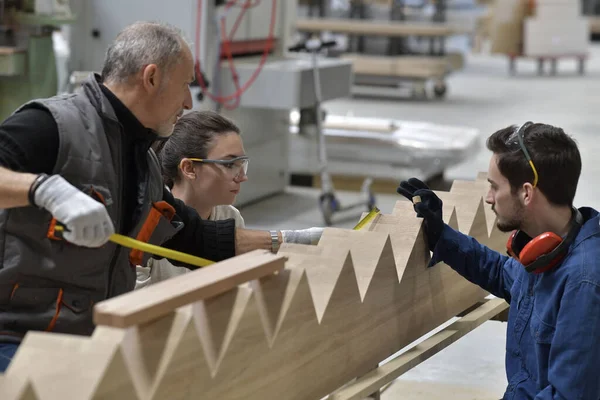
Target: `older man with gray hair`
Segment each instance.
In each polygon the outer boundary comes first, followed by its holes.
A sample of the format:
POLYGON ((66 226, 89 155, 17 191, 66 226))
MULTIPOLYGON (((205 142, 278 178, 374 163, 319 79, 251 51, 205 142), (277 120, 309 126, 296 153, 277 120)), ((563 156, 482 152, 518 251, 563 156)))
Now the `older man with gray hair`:
POLYGON ((31 101, 18 109, 0 125, 0 369, 5 370, 25 333, 32 330, 88 335, 93 332, 92 307, 96 302, 133 290, 136 279, 135 266, 144 263, 148 256, 116 245, 108 239, 115 232, 147 242, 217 261, 257 248, 272 249, 275 239, 266 231, 236 230, 234 220, 216 221, 202 220, 195 211, 174 198, 162 183, 160 167, 151 145, 158 137, 168 137, 181 114, 193 106, 189 86, 195 77, 193 55, 179 31, 165 24, 141 22, 126 27, 117 37, 107 52, 101 75, 92 74, 76 93, 31 101), (64 227, 63 233, 58 235, 57 223, 64 227))

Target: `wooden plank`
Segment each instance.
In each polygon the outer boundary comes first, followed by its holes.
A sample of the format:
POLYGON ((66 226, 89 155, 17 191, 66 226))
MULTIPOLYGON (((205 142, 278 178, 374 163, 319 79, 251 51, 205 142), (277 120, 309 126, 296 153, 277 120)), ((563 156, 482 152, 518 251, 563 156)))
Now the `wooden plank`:
POLYGON ((39 400, 37 393, 30 382, 23 377, 10 377, 0 374, 0 393, 2 393, 2 400, 39 400))
POLYGON ((26 53, 26 49, 9 46, 0 46, 0 55, 10 55, 18 53, 26 53))
MULTIPOLYGON (((369 176, 358 176, 342 175, 333 174, 330 177, 333 184, 336 190, 360 192, 364 181, 369 176)), ((396 189, 399 182, 393 179, 379 178, 374 178, 370 188, 373 193, 388 194, 398 195, 396 189)), ((319 174, 312 176, 312 187, 317 188, 321 188, 321 178, 319 174)))
POLYGON ((281 256, 277 256, 263 250, 256 250, 159 283, 97 304, 94 310, 94 321, 96 325, 104 325, 123 328, 151 321, 169 313, 182 306, 221 294, 243 283, 271 274, 284 268, 285 258, 281 256))
POLYGON ((360 400, 384 386, 448 346, 491 318, 508 308, 508 304, 502 299, 492 299, 453 323, 449 326, 390 361, 375 369, 348 386, 331 395, 327 400, 360 400))
POLYGON ((296 22, 296 28, 301 31, 312 32, 330 31, 331 32, 351 34, 381 36, 395 37, 416 36, 439 37, 455 35, 468 32, 466 29, 443 23, 428 23, 388 21, 380 20, 332 19, 320 18, 318 19, 298 19, 296 22))
POLYGON ((392 386, 387 388, 381 398, 381 400, 394 400, 398 399, 407 400, 437 400, 441 399, 448 400, 496 400, 500 397, 498 392, 488 388, 481 388, 475 381, 472 385, 456 384, 451 384, 427 381, 401 379, 393 382, 392 386))
POLYGON ((600 34, 600 17, 598 16, 588 16, 590 31, 593 34, 600 34))
POLYGON ((354 131, 365 131, 381 133, 393 133, 400 128, 392 121, 386 124, 376 123, 368 124, 370 123, 363 123, 357 124, 350 121, 325 121, 323 125, 324 129, 332 129, 354 131))
POLYGON ((353 70, 355 74, 359 74, 383 76, 408 77, 419 78, 431 78, 436 77, 441 78, 448 74, 451 70, 450 60, 445 57, 409 56, 378 56, 351 54, 341 55, 341 58, 353 61, 353 70))

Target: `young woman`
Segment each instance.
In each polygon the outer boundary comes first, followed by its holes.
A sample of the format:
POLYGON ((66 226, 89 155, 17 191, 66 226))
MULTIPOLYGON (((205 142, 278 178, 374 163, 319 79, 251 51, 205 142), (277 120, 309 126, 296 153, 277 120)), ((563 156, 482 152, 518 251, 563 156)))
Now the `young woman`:
MULTIPOLYGON (((208 111, 195 111, 187 114, 179 119, 171 136, 156 149, 162 165, 165 182, 175 196, 195 209, 203 219, 217 220, 234 218, 236 222, 236 227, 245 228, 244 220, 238 210, 232 205, 241 189, 241 184, 249 179, 247 175, 249 160, 245 152, 239 128, 231 121, 216 113, 208 111)), ((137 267, 137 288, 189 272, 187 268, 173 266, 167 259, 150 259, 146 265, 137 267)), ((324 228, 310 228, 302 230, 273 232, 281 241, 308 244, 317 244, 324 228)))

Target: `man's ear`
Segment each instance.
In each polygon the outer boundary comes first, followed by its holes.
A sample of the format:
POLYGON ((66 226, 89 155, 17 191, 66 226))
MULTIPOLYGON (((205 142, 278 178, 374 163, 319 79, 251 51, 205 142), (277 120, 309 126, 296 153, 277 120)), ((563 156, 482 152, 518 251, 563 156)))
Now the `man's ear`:
POLYGON ((192 179, 192 180, 196 178, 196 174, 193 161, 190 160, 186 158, 184 158, 180 161, 179 165, 179 169, 184 177, 188 179, 192 179))
POLYGON ((156 64, 150 64, 145 66, 142 72, 142 81, 143 85, 147 92, 151 93, 155 93, 159 89, 161 82, 161 75, 159 70, 156 64))
POLYGON ((522 187, 522 189, 520 195, 522 203, 522 204, 526 206, 532 202, 534 193, 534 188, 532 184, 527 182, 522 187))

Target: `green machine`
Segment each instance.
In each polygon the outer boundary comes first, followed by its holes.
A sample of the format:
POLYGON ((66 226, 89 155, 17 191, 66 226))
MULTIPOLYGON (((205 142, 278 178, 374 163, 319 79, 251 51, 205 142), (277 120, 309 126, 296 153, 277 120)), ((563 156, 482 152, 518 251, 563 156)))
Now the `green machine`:
POLYGON ((0 121, 4 120, 20 105, 32 99, 53 96, 58 92, 58 76, 52 36, 52 32, 62 25, 73 23, 76 19, 71 13, 67 0, 0 0, 0 121))

